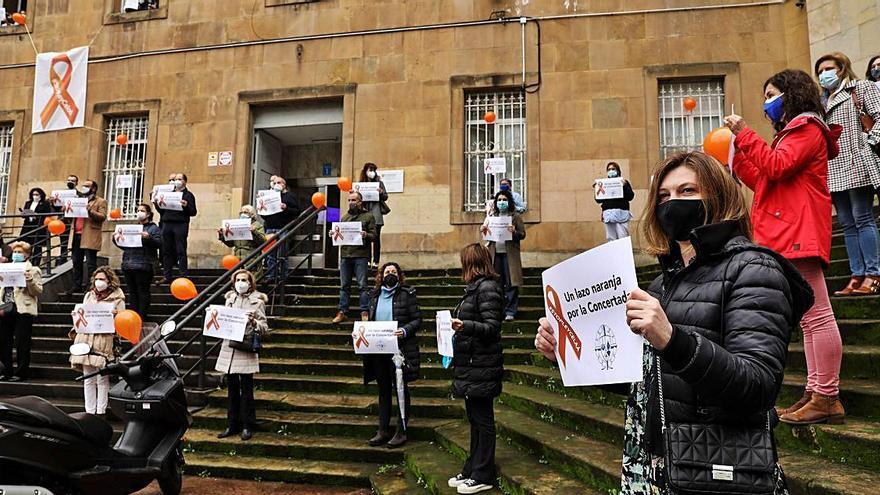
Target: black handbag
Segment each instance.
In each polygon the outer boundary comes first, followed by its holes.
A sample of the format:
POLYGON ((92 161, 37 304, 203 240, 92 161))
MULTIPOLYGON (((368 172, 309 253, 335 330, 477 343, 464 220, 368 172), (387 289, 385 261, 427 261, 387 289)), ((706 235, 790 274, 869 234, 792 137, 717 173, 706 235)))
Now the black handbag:
POLYGON ((254 330, 249 330, 245 335, 241 342, 229 340, 229 346, 230 348, 247 352, 258 353, 262 347, 261 336, 259 332, 254 330))
POLYGON ((380 201, 379 203, 381 215, 387 215, 391 213, 391 209, 388 206, 385 201, 380 201))

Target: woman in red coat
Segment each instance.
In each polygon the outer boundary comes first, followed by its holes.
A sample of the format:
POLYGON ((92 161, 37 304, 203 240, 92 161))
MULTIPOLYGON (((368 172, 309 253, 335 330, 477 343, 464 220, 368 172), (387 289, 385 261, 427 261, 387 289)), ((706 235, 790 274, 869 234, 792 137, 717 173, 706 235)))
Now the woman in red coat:
POLYGON ((778 133, 770 146, 736 114, 725 117, 725 124, 735 135, 735 153, 732 171, 755 193, 752 208, 755 242, 775 250, 791 261, 810 284, 815 295, 815 304, 801 319, 808 372, 806 389, 802 398, 789 408, 777 409, 782 421, 792 424, 842 423, 845 413, 838 396, 838 388, 842 349, 840 334, 829 299, 823 271, 830 261, 832 203, 827 183, 828 160, 838 155, 837 140, 842 130, 837 125, 827 126, 824 121, 824 109, 817 86, 806 72, 796 70, 785 70, 771 77, 764 85, 764 111, 778 133))

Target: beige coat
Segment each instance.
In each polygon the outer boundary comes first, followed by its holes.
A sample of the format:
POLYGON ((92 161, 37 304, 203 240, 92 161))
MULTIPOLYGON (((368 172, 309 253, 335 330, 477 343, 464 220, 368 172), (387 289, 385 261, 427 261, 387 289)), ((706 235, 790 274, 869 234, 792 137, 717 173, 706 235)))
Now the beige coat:
MULTIPOLYGON (((524 223, 521 216, 517 213, 512 214, 512 223, 514 227, 513 240, 506 242, 506 252, 508 260, 510 281, 513 287, 521 287, 523 284, 523 272, 521 258, 520 242, 526 235, 524 223)), ((490 241, 487 246, 494 262, 495 254, 495 242, 490 241)))
MULTIPOLYGON (((79 334, 74 331, 75 336, 74 343, 87 343, 91 346, 92 352, 100 355, 70 356, 71 367, 81 372, 84 365, 101 368, 107 364, 108 360, 114 358, 114 350, 113 346, 115 334, 79 334)), ((98 301, 96 294, 92 289, 85 294, 82 304, 105 303, 112 303, 115 310, 120 311, 125 309, 125 295, 121 289, 116 289, 104 300, 98 301)))
POLYGON ((18 287, 14 289, 14 300, 17 312, 36 316, 38 313, 38 297, 43 293, 42 274, 40 268, 32 266, 30 262, 26 262, 25 272, 31 275, 31 280, 28 280, 25 287, 18 287))
MULTIPOLYGON (((259 354, 231 348, 228 340, 224 340, 215 367, 216 371, 228 374, 251 374, 259 372, 259 354)), ((265 311, 265 306, 268 299, 266 295, 256 291, 243 296, 233 291, 226 293, 226 307, 255 311, 253 327, 249 326, 247 331, 254 330, 265 336, 268 332, 268 326, 265 311)))
POLYGON ((107 217, 108 204, 106 200, 97 196, 88 203, 88 217, 85 219, 80 244, 81 248, 100 251, 102 244, 102 226, 107 217))

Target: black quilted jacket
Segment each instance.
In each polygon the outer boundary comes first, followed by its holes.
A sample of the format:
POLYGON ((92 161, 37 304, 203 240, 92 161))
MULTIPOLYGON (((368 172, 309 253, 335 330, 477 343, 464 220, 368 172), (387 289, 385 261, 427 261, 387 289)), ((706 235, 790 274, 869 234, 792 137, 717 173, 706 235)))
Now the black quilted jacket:
MULTIPOLYGON (((405 330, 406 336, 398 339, 398 345, 405 359, 404 372, 404 381, 409 382, 414 381, 419 378, 420 364, 420 355, 418 338, 417 334, 422 324, 420 309, 415 289, 408 286, 403 286, 396 289, 392 301, 392 314, 399 327, 405 330)), ((376 379, 376 366, 393 366, 390 355, 365 354, 363 358, 364 366, 364 383, 366 384, 376 379)), ((377 305, 380 291, 374 290, 370 303, 370 320, 375 321, 377 305)))
POLYGON ((466 286, 464 296, 453 313, 453 317, 463 321, 463 328, 455 333, 453 359, 454 370, 453 393, 456 397, 468 397, 491 398, 500 395, 503 370, 503 361, 501 339, 501 325, 503 317, 504 297, 501 287, 495 280, 480 278, 466 286))
MULTIPOLYGON (((793 265, 773 251, 755 245, 739 233, 734 222, 724 222, 695 229, 691 235, 697 258, 684 269, 677 254, 659 259, 664 272, 651 285, 648 292, 659 299, 674 329, 672 340, 660 355, 667 421, 759 425, 765 424, 767 411, 773 408, 782 383, 790 334, 802 316, 813 304, 813 291, 793 265)), ((654 439, 658 439, 660 425, 655 380, 650 380, 652 394, 648 415, 648 427, 654 439)), ((652 451, 660 443, 654 440, 652 451)))

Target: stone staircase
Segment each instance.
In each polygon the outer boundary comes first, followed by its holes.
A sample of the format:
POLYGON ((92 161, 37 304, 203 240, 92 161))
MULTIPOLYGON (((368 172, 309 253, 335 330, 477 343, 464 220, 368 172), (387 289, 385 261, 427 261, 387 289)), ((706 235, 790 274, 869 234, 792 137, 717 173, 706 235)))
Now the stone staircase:
MULTIPOLYGON (((422 378, 413 384, 409 444, 398 450, 367 447, 366 440, 376 432, 376 387, 362 385, 360 359, 351 352, 350 325, 330 325, 337 299, 338 281, 335 270, 290 277, 288 294, 297 294, 270 319, 271 335, 261 356, 262 372, 255 378, 259 429, 252 441, 216 440, 216 433, 225 428, 225 390, 219 389, 200 396, 205 404, 187 435, 187 473, 197 475, 368 488, 379 494, 451 494, 445 479, 457 473, 468 449, 468 430, 462 401, 449 398, 451 371, 441 368, 434 342, 434 311, 453 308, 464 288, 457 270, 414 270, 406 273, 408 282, 417 288, 424 318, 421 334, 422 378)), ((503 395, 496 402, 498 487, 493 493, 532 494, 610 494, 619 488, 624 396, 593 388, 563 388, 557 370, 532 350, 536 318, 543 316, 539 269, 526 269, 518 320, 503 326, 506 371, 503 395)), ((777 427, 781 459, 794 494, 866 494, 875 492, 880 476, 880 296, 832 299, 844 341, 841 395, 849 415, 845 426, 777 427)), ((69 310, 81 294, 56 303, 44 303, 35 328, 33 380, 27 383, 0 383, 0 396, 39 394, 70 410, 82 410, 81 389, 67 365, 69 310)), ((799 334, 791 345, 786 378, 779 402, 787 405, 799 397, 805 380, 805 365, 799 334)), ((847 282, 848 268, 841 234, 834 234, 834 261, 828 272, 828 286, 834 290, 847 282)), ((169 296, 157 295, 153 312, 167 317, 180 305, 169 296)), ((202 288, 221 272, 202 269, 191 278, 202 288)), ((639 276, 642 287, 657 274, 656 267, 646 267, 639 276)), ((173 339, 179 343, 200 330, 189 327, 173 339)), ((192 355, 181 358, 181 367, 187 369, 195 359, 192 355)))

